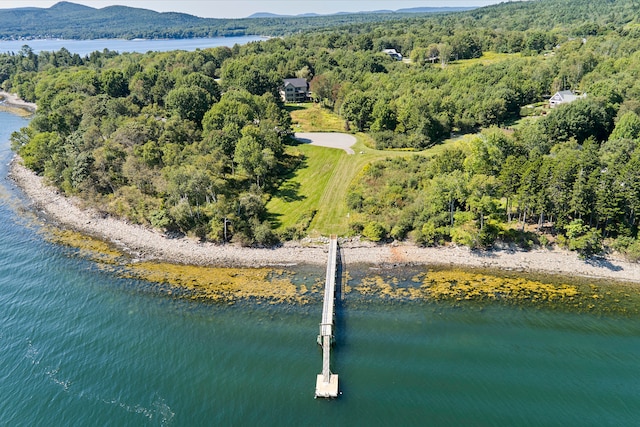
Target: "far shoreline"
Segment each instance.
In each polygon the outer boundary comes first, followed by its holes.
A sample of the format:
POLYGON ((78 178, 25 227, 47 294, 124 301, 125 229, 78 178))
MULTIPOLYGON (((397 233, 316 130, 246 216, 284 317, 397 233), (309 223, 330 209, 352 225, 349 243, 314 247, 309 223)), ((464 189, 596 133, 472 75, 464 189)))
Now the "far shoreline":
MULTIPOLYGON (((46 185, 43 179, 23 166, 19 157, 15 155, 11 162, 9 176, 24 193, 32 210, 42 213, 61 228, 69 228, 112 244, 136 260, 164 262, 197 266, 251 268, 269 267, 278 268, 307 264, 322 265, 326 262, 328 239, 304 239, 300 241, 286 242, 276 248, 248 248, 233 244, 219 245, 186 237, 175 238, 158 231, 108 216, 94 210, 83 209, 79 200, 66 197, 53 187, 46 185)), ((557 248, 525 251, 518 249, 497 249, 486 251, 473 251, 466 247, 451 246, 433 247, 419 247, 411 243, 397 242, 382 245, 353 239, 339 239, 344 264, 361 264, 380 267, 399 268, 405 265, 499 270, 508 273, 518 272, 547 274, 557 276, 588 278, 640 284, 640 264, 612 257, 584 260, 579 258, 576 253, 557 248)))
POLYGON ((19 52, 22 47, 27 45, 36 53, 44 51, 58 51, 64 48, 72 54, 77 54, 83 57, 97 51, 101 52, 105 49, 121 53, 144 53, 148 51, 164 52, 181 50, 186 51, 194 51, 198 49, 205 49, 219 47, 226 47, 231 48, 236 44, 243 45, 255 41, 264 41, 270 38, 262 35, 237 35, 233 36, 196 37, 182 38, 153 38, 137 39, 115 38, 83 39, 42 38, 27 40, 0 40, 0 52, 19 52))

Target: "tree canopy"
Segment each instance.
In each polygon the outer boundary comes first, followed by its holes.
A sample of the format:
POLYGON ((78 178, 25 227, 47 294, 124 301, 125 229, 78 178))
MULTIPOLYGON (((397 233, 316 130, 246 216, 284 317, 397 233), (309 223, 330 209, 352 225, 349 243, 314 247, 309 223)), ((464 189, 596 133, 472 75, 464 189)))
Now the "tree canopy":
POLYGON ((186 52, 119 54, 106 50, 81 57, 65 50, 36 54, 27 45, 19 52, 0 55, 0 84, 40 107, 29 127, 13 135, 13 145, 29 166, 68 193, 81 195, 104 211, 142 223, 223 243, 232 239, 248 243, 269 244, 277 239, 265 203, 303 160, 290 152, 291 118, 277 95, 282 79, 296 77, 308 80, 314 100, 346 123, 348 129, 369 136, 375 149, 423 150, 462 134, 472 135, 429 156, 398 157, 366 166, 353 184, 346 203, 351 211, 352 231, 376 240, 412 238, 427 245, 450 241, 475 246, 488 246, 499 240, 524 244, 551 239, 591 253, 603 239, 616 239, 619 249, 632 248, 638 236, 640 103, 640 34, 631 0, 593 3, 582 0, 543 0, 534 2, 510 2, 466 12, 439 16, 398 16, 388 20, 349 22, 240 46, 186 52), (575 90, 587 96, 551 110, 543 104, 558 90, 575 90), (396 49, 406 60, 398 61, 383 50, 396 49))

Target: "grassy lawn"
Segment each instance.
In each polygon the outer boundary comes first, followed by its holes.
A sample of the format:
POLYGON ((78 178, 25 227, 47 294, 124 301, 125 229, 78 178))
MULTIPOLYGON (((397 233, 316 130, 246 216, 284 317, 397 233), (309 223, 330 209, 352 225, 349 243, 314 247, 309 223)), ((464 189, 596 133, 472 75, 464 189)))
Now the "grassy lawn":
POLYGON ((449 66, 455 67, 459 67, 464 68, 479 64, 484 65, 488 65, 498 63, 512 58, 515 56, 522 56, 518 53, 512 54, 504 53, 488 52, 484 52, 481 57, 477 58, 454 61, 450 62, 449 66))
POLYGON ((345 235, 348 231, 349 211, 345 203, 349 185, 366 164, 385 158, 395 156, 408 156, 416 153, 399 151, 380 151, 369 148, 363 143, 367 136, 363 134, 356 135, 358 141, 353 147, 356 155, 349 155, 343 150, 330 148, 318 147, 302 144, 287 148, 290 153, 303 153, 305 160, 281 186, 278 192, 266 205, 277 227, 283 229, 296 224, 302 215, 313 210, 317 212, 309 228, 309 234, 313 236, 333 234, 345 235))
POLYGON ((321 107, 317 104, 311 103, 303 104, 289 104, 286 109, 290 112, 293 124, 293 132, 344 132, 344 120, 337 115, 321 107))
POLYGON ((289 152, 293 154, 300 153, 304 155, 304 161, 283 183, 267 205, 267 209, 273 219, 274 224, 280 229, 295 225, 299 221, 300 217, 315 209, 319 209, 321 198, 339 160, 346 153, 341 150, 324 148, 301 144, 301 145, 287 148, 289 152))
MULTIPOLYGON (((356 134, 357 142, 353 147, 356 155, 349 155, 344 151, 339 149, 319 147, 303 144, 287 147, 290 154, 303 154, 304 162, 283 182, 278 191, 266 205, 275 226, 281 230, 299 223, 301 217, 314 210, 317 212, 307 232, 312 236, 335 234, 344 235, 348 234, 349 214, 346 201, 349 186, 365 165, 385 158, 399 156, 410 156, 416 154, 431 156, 443 150, 446 145, 460 143, 465 137, 447 141, 423 152, 391 151, 381 151, 370 148, 365 143, 369 137, 364 134, 356 134)), ((341 131, 344 125, 343 120, 331 112, 313 104, 289 106, 294 124, 294 130, 302 132, 341 131)))

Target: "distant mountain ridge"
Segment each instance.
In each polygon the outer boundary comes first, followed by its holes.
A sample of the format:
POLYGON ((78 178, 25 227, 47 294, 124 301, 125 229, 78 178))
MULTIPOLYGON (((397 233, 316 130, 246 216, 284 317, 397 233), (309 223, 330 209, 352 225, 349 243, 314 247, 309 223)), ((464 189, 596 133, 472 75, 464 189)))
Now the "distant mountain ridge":
POLYGON ((295 15, 287 15, 275 14, 267 12, 261 12, 255 13, 249 16, 248 19, 267 18, 277 18, 300 17, 329 16, 335 15, 356 14, 392 14, 394 13, 398 14, 413 13, 443 13, 467 11, 477 9, 474 7, 416 7, 414 8, 406 8, 395 10, 378 10, 354 12, 339 12, 331 14, 327 14, 307 13, 295 15))
POLYGON ((119 37, 124 35, 124 28, 138 28, 140 32, 145 32, 155 27, 175 28, 181 26, 190 26, 201 23, 203 19, 186 14, 174 13, 161 13, 144 9, 132 8, 124 6, 110 6, 99 9, 64 1, 56 4, 47 9, 39 8, 21 8, 0 10, 0 38, 15 38, 22 37, 29 38, 50 37, 83 38, 82 33, 96 33, 95 29, 100 28, 99 34, 104 37, 119 37))
POLYGON ((161 12, 126 6, 109 6, 99 9, 62 0, 49 8, 28 7, 7 9, 0 9, 0 39, 30 39, 51 37, 75 39, 116 38, 183 38, 248 35, 284 35, 292 32, 354 23, 375 22, 397 19, 400 15, 409 13, 421 14, 465 11, 473 8, 423 8, 401 9, 397 11, 379 11, 352 13, 341 13, 329 15, 305 14, 291 17, 266 13, 255 14, 248 18, 238 19, 225 19, 203 18, 183 13, 171 12, 161 12))

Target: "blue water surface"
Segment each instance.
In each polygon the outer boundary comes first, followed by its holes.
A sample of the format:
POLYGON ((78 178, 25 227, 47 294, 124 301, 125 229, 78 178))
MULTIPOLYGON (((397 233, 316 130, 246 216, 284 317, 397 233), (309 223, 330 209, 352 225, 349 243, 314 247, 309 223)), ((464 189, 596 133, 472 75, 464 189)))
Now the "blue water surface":
POLYGON ((265 37, 257 36, 238 36, 236 37, 194 38, 184 39, 136 39, 132 40, 120 39, 70 40, 58 39, 45 39, 0 41, 0 52, 9 52, 18 53, 26 45, 30 47, 35 54, 44 51, 57 51, 64 47, 72 54, 76 53, 82 57, 96 51, 102 51, 106 49, 120 53, 129 52, 145 53, 151 51, 157 51, 161 52, 175 50, 193 51, 199 49, 224 46, 231 47, 237 44, 242 45, 254 41, 265 40, 265 37))

